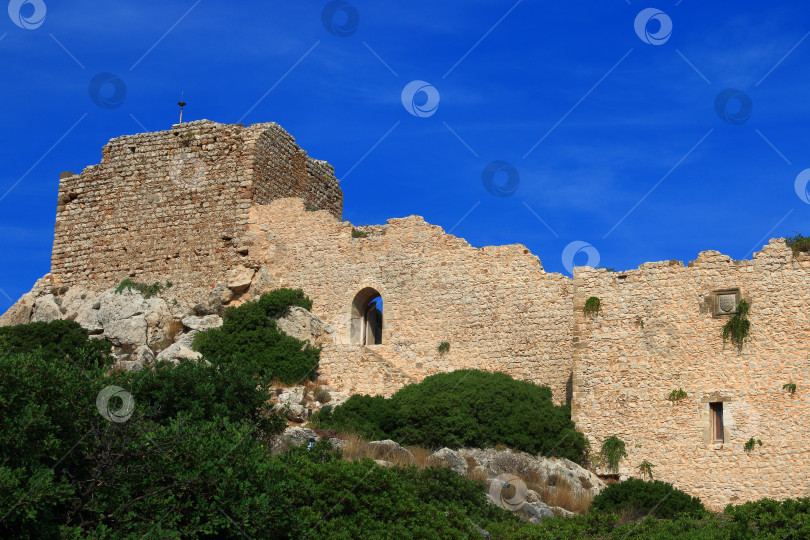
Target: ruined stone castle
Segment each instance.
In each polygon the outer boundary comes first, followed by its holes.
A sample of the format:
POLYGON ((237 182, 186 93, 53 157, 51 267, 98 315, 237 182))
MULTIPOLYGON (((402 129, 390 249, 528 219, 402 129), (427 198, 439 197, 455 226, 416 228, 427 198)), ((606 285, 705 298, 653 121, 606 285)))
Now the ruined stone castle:
MULTIPOLYGON (((270 123, 245 127, 201 121, 176 125, 169 131, 118 137, 104 147, 101 162, 78 175, 63 172, 58 193, 52 271, 0 319, 0 325, 68 317, 90 327, 99 321, 82 302, 128 278, 143 283, 172 281, 164 317, 142 317, 148 346, 156 353, 177 337, 170 329, 204 298, 234 305, 277 287, 301 288, 313 301, 312 311, 331 329, 322 346, 320 374, 330 385, 355 393, 389 394, 430 374, 468 368, 495 370, 550 387, 557 403, 571 402, 573 418, 597 451, 604 440, 614 434, 626 442, 627 454, 618 472, 621 476, 642 476, 638 465, 647 460, 654 476, 700 497, 711 507, 757 499, 810 496, 810 336, 810 258, 794 254, 781 238, 773 240, 750 260, 738 261, 709 250, 687 265, 677 261, 649 263, 624 273, 579 266, 572 277, 545 272, 540 260, 521 245, 476 248, 415 216, 389 220, 385 225, 359 227, 342 220, 342 192, 329 164, 310 158, 280 126, 270 123), (750 305, 751 336, 742 349, 722 339, 722 328, 744 298, 750 305), (589 297, 600 298, 599 312, 584 312, 589 297), (751 439, 762 441, 747 452, 743 445, 751 439)), ((100 325, 92 331, 112 337, 100 325)))

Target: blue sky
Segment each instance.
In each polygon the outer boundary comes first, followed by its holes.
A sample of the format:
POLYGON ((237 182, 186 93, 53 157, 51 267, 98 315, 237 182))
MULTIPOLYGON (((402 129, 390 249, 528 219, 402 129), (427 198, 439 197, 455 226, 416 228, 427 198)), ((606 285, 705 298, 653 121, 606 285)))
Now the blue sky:
MULTIPOLYGON (((218 2, 210 0, 116 2, 13 0, 9 11, 22 16, 0 18, 0 64, 3 74, 0 191, 0 312, 49 270, 59 172, 99 163, 102 144, 119 135, 167 129, 176 121, 178 96, 185 91, 186 118, 249 123, 275 121, 287 129, 311 156, 333 163, 345 194, 344 217, 356 224, 384 223, 387 218, 417 214, 476 245, 523 243, 539 256, 547 271, 567 272, 563 253, 578 266, 598 252, 601 266, 629 269, 649 260, 693 260, 701 250, 716 249, 735 258, 747 258, 770 237, 810 232, 810 207, 796 192, 796 177, 810 166, 808 123, 810 116, 810 12, 804 2, 726 2, 606 0, 573 3, 524 0, 457 2, 218 2), (89 97, 89 84, 100 73, 114 74, 127 88, 117 108, 100 107, 89 97), (423 91, 403 100, 402 91, 413 81, 425 81, 436 109, 423 91), (728 88, 740 90, 734 97, 717 111, 716 97, 728 88), (488 191, 482 173, 494 169, 488 191), (641 16, 640 32, 633 24, 643 9, 653 8, 641 16), (749 99, 752 111, 737 110, 749 99)), ((100 89, 109 100, 113 86, 100 89)))

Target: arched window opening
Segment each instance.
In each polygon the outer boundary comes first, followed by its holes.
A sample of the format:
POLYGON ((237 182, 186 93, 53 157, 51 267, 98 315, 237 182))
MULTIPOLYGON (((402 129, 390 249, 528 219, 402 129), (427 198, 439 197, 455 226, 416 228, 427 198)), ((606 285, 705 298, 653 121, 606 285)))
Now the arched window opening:
POLYGON ((377 345, 382 343, 383 315, 383 301, 379 291, 369 287, 360 291, 355 297, 352 307, 351 343, 363 345, 377 345))

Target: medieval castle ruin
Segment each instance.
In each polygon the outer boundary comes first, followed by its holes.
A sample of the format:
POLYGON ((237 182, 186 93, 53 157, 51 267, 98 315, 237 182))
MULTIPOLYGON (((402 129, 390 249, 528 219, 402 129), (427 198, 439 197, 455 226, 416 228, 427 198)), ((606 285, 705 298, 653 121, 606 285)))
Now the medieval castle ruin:
POLYGON ((0 319, 0 325, 70 317, 126 350, 127 340, 106 327, 98 295, 128 278, 143 283, 172 281, 161 316, 130 313, 126 330, 144 335, 147 356, 175 342, 188 314, 213 298, 223 305, 234 305, 277 287, 301 288, 313 301, 312 311, 330 328, 321 352, 320 375, 331 385, 354 393, 389 394, 432 373, 468 368, 495 370, 550 387, 557 404, 570 401, 574 420, 596 449, 613 434, 628 443, 619 474, 640 477, 639 464, 647 459, 656 478, 670 482, 716 507, 755 499, 810 496, 810 382, 810 258, 794 254, 782 239, 772 240, 750 260, 738 261, 709 250, 687 265, 677 261, 649 263, 624 273, 579 266, 572 277, 545 272, 539 259, 521 245, 476 248, 415 216, 390 220, 384 225, 356 227, 342 219, 343 194, 329 164, 310 158, 280 126, 270 123, 246 127, 201 121, 175 125, 170 131, 119 137, 104 147, 101 162, 77 175, 63 172, 58 197, 51 272, 0 319), (742 349, 722 339, 722 328, 744 298, 750 305, 750 337, 742 349), (591 296, 601 300, 598 313, 583 309, 591 296), (743 448, 749 438, 763 442, 748 452, 743 448))

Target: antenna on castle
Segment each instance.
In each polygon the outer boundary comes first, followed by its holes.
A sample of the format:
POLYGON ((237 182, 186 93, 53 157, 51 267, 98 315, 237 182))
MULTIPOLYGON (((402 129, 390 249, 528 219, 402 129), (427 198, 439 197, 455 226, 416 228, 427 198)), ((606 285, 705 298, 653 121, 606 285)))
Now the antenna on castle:
POLYGON ((184 106, 188 105, 187 104, 184 100, 183 98, 184 94, 185 93, 181 92, 181 100, 177 103, 180 107, 180 114, 179 123, 183 124, 182 123, 183 111, 184 106))

